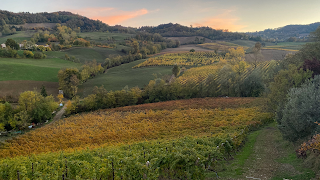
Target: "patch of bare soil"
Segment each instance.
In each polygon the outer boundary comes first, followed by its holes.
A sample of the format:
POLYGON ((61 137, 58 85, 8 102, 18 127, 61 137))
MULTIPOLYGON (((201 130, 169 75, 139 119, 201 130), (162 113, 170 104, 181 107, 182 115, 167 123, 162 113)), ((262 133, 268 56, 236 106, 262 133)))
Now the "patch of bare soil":
POLYGON ((55 96, 58 94, 58 90, 59 86, 58 82, 54 82, 36 81, 29 81, 20 80, 16 81, 0 81, 0 98, 2 98, 8 96, 9 96, 15 99, 19 97, 20 93, 24 92, 25 91, 30 91, 37 90, 39 93, 41 88, 43 84, 44 85, 46 89, 48 95, 52 95, 55 96))
MULTIPOLYGON (((291 51, 277 50, 273 50, 263 49, 262 48, 261 53, 263 56, 263 57, 262 61, 279 60, 284 59, 284 57, 288 54, 294 54, 297 52, 291 51)), ((254 57, 254 55, 252 54, 246 54, 245 57, 246 61, 253 61, 254 57)))

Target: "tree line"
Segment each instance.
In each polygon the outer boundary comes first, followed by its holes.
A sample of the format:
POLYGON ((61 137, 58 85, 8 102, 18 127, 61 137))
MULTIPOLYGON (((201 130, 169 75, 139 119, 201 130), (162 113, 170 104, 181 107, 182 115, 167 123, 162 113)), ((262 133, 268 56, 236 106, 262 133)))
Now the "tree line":
POLYGON ((142 26, 142 27, 138 29, 138 31, 143 32, 154 33, 158 33, 163 36, 168 37, 174 37, 197 36, 201 36, 214 40, 229 40, 244 39, 248 39, 248 35, 247 35, 243 33, 236 33, 230 32, 226 30, 219 30, 213 29, 209 27, 189 27, 178 24, 169 23, 167 24, 162 24, 158 26, 154 27, 150 26, 142 26))
POLYGON ((73 29, 80 27, 82 31, 86 32, 93 31, 112 31, 110 32, 116 31, 126 33, 132 32, 130 28, 119 26, 110 26, 98 20, 93 20, 83 16, 69 12, 62 11, 50 13, 46 12, 38 13, 33 13, 25 12, 15 13, 7 11, 0 10, 0 22, 3 20, 6 24, 17 25, 22 25, 26 23, 59 23, 59 24, 63 23, 67 26, 73 29))

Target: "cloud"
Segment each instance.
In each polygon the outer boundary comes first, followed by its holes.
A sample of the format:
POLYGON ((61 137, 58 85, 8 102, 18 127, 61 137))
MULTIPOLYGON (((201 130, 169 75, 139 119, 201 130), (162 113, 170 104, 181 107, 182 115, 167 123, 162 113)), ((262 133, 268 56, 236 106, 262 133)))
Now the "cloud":
POLYGON ((214 29, 227 29, 230 31, 238 31, 248 26, 244 25, 240 25, 236 23, 240 20, 240 19, 232 15, 233 10, 225 10, 224 12, 216 16, 212 17, 205 18, 200 21, 201 22, 196 23, 192 23, 192 25, 196 27, 203 26, 208 26, 214 29))
POLYGON ((122 22, 127 20, 130 19, 147 14, 148 12, 149 11, 145 9, 141 9, 141 10, 130 12, 124 12, 120 14, 116 15, 106 16, 98 16, 92 17, 94 19, 98 19, 105 23, 112 25, 115 25, 122 22))
POLYGON ((135 11, 124 11, 113 8, 105 7, 101 7, 103 8, 87 8, 76 10, 71 10, 71 11, 87 17, 93 19, 97 19, 107 24, 111 25, 115 25, 123 22, 127 20, 132 19, 136 17, 144 15, 149 13, 150 12, 146 9, 142 9, 135 11))

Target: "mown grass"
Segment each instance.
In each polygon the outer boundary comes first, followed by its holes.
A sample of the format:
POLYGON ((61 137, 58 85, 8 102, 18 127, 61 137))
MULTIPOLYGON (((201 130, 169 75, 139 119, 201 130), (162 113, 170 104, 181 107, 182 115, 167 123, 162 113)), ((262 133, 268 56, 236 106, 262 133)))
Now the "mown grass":
POLYGON ((264 49, 279 49, 279 50, 283 49, 292 50, 298 50, 302 48, 302 46, 306 44, 306 42, 283 42, 279 43, 271 45, 264 47, 264 49))
POLYGON ((0 36, 0 44, 5 43, 7 39, 12 39, 19 43, 25 40, 30 40, 31 37, 33 33, 33 31, 17 31, 17 33, 12 35, 6 36, 2 35, 4 36, 0 36))
MULTIPOLYGON (((316 176, 314 171, 303 166, 303 159, 298 159, 295 153, 296 145, 285 140, 283 138, 279 130, 274 131, 274 138, 273 142, 274 146, 279 153, 279 157, 275 158, 274 161, 275 163, 279 163, 280 165, 273 174, 271 180, 281 180, 285 179, 296 180, 308 180, 313 178, 316 176)), ((247 140, 243 148, 238 154, 234 156, 234 160, 233 160, 228 164, 222 164, 220 168, 224 170, 217 174, 213 172, 207 173, 207 179, 217 179, 217 175, 219 176, 219 179, 241 179, 244 174, 248 174, 248 171, 251 171, 250 168, 256 168, 254 167, 247 167, 247 161, 252 162, 257 156, 253 154, 258 154, 261 152, 254 152, 254 147, 257 142, 258 144, 257 137, 260 136, 265 136, 265 133, 271 133, 263 130, 267 128, 276 128, 278 125, 274 122, 265 128, 255 131, 248 135, 247 140)), ((263 161, 260 163, 264 163, 263 161)), ((271 148, 270 147, 265 148, 271 148)))
POLYGON ((89 37, 91 41, 92 40, 100 42, 106 42, 108 38, 109 38, 113 37, 115 41, 122 41, 126 38, 134 36, 134 34, 117 33, 98 32, 88 32, 84 33, 80 33, 79 35, 83 38, 89 37))
POLYGON ((113 55, 126 55, 116 49, 102 48, 95 47, 93 48, 79 47, 75 47, 73 48, 62 51, 54 51, 46 52, 48 58, 56 58, 65 59, 65 54, 67 54, 70 58, 73 56, 77 59, 79 59, 80 63, 84 63, 88 61, 92 61, 94 58, 97 62, 102 63, 103 63, 106 58, 113 55))
POLYGON ((155 79, 154 73, 159 77, 166 74, 171 74, 172 66, 162 67, 157 67, 140 68, 132 69, 132 67, 145 61, 145 59, 140 60, 112 68, 107 71, 107 73, 98 76, 94 78, 89 80, 83 84, 79 86, 78 94, 85 97, 91 93, 95 85, 99 87, 103 85, 107 90, 119 90, 123 89, 126 85, 130 88, 137 86, 141 88, 148 84, 150 80, 155 79))
POLYGON ((73 67, 80 68, 81 64, 74 63, 69 61, 67 61, 60 59, 24 59, 4 58, 0 58, 0 81, 21 80, 45 81, 54 82, 58 82, 57 73, 62 68, 69 67, 73 67))
POLYGON ((314 171, 304 166, 304 160, 299 158, 297 158, 297 156, 294 150, 297 149, 297 148, 299 144, 294 144, 284 140, 281 136, 280 131, 279 134, 278 139, 276 139, 276 143, 285 151, 285 156, 279 157, 281 158, 276 159, 277 162, 284 164, 288 164, 294 167, 296 173, 293 175, 287 172, 288 171, 283 171, 279 169, 275 174, 272 180, 283 180, 283 178, 295 180, 308 180, 313 178, 316 176, 314 171))

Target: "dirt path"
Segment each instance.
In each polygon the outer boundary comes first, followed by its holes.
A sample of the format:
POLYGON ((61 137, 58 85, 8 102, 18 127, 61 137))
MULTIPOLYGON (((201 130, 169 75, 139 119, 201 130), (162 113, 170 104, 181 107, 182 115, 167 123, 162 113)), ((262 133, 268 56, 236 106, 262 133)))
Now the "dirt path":
POLYGON ((243 175, 243 179, 251 179, 262 180, 271 179, 276 172, 283 171, 288 172, 291 174, 298 173, 292 165, 288 164, 281 164, 275 160, 287 155, 286 154, 287 152, 283 150, 277 142, 279 138, 279 134, 278 130, 274 127, 266 127, 258 136, 255 144, 253 149, 253 153, 248 159, 244 166, 245 173, 243 175))
POLYGON ((50 124, 60 119, 61 119, 62 116, 65 112, 66 107, 65 105, 62 109, 61 108, 59 112, 57 112, 57 113, 53 119, 49 124, 50 124))

